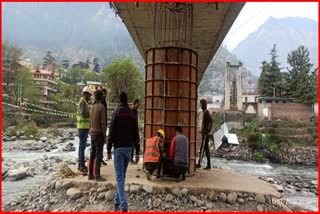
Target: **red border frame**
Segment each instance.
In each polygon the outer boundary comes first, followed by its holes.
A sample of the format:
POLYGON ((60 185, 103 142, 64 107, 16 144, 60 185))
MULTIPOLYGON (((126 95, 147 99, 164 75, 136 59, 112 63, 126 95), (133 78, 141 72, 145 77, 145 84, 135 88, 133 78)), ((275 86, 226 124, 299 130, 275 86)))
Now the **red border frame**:
MULTIPOLYGON (((2 6, 2 2, 110 2, 101 0, 93 1, 80 0, 76 1, 70 0, 72 1, 54 0, 51 1, 49 0, 32 1, 28 0, 24 1, 6 0, 1 0, 0 14, 2 14, 2 6)), ((319 10, 320 2, 317 0, 300 1, 298 0, 288 0, 276 1, 272 0, 267 2, 318 2, 318 8, 319 10)), ((134 1, 122 0, 116 0, 113 2, 154 2, 156 1, 149 0, 138 0, 134 1)), ((1 15, 0 19, 1 23, 0 34, 1 48, 0 52, 1 58, 2 59, 2 15, 1 15)), ((188 0, 191 2, 226 2, 222 0, 214 0, 216 1, 209 0, 205 1, 201 0, 188 0)), ((1 209, 1 213, 18 213, 16 212, 3 212, 2 209, 2 194, 1 195, 0 202, 1 209)), ((166 0, 166 2, 184 2, 187 0, 166 0)), ((267 1, 248 0, 244 2, 265 2, 267 1)), ((318 140, 318 163, 320 158, 319 155, 320 151, 319 144, 319 137, 318 140)), ((85 212, 88 213, 100 213, 102 214, 109 213, 108 211, 104 212, 85 212)), ((231 0, 227 2, 243 2, 245 1, 237 0, 231 0)), ((2 161, 2 142, 0 145, 1 152, 0 157, 2 161)), ((318 183, 320 177, 319 172, 319 168, 320 170, 319 163, 318 166, 318 183)), ((2 103, 2 86, 0 89, 1 95, 0 100, 2 103)), ((320 199, 318 195, 318 210, 319 212, 320 199)), ((319 21, 318 23, 318 45, 319 43, 319 21)), ((285 212, 263 212, 266 213, 287 213, 285 212)), ((318 50, 318 62, 320 61, 319 48, 318 50)), ((129 212, 132 213, 151 213, 149 212, 129 212)), ((0 123, 1 133, 2 131, 2 121, 1 119, 0 123)), ((36 213, 48 213, 48 214, 53 212, 33 212, 36 213)), ((76 213, 74 212, 55 212, 58 213, 76 213)), ((1 181, 0 190, 1 194, 2 193, 2 183, 1 181)), ((0 81, 2 84, 2 71, 0 77, 0 81)), ((320 126, 318 122, 318 135, 320 134, 319 130, 320 126)), ((1 116, 2 114, 2 106, 1 104, 0 111, 1 116)), ((319 87, 318 88, 318 98, 320 97, 319 95, 320 91, 319 87)), ((217 212, 223 214, 229 213, 230 212, 217 212)), ((237 212, 240 213, 254 213, 252 212, 237 212)), ((2 60, 1 60, 0 65, 2 69, 2 60)), ((200 213, 198 212, 187 212, 190 213, 200 213)), ((316 212, 307 212, 310 213, 318 213, 316 212)), ((0 176, 2 181, 2 179, 2 173, 0 176)), ((2 163, 0 167, 2 170, 2 163)), ((320 82, 318 78, 318 85, 319 85, 319 81, 320 82)), ((25 212, 28 213, 34 213, 32 212, 25 212)), ((168 213, 174 213, 172 212, 165 212, 168 213)), ((301 213, 307 213, 305 212, 298 212, 301 213)), ((318 110, 320 109, 318 105, 318 110)), ((18 212, 21 213, 25 213, 23 212, 18 212)), ((161 1, 157 0, 159 2, 161 1)), ((114 212, 109 212, 112 213, 114 212)), ((153 212, 156 213, 158 212, 153 212)))

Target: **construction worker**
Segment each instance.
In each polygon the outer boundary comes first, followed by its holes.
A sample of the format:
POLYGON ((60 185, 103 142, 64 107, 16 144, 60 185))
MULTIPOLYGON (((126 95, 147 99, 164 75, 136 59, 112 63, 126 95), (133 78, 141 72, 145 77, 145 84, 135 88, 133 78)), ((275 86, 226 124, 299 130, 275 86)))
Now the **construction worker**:
POLYGON ((106 113, 104 105, 102 103, 103 95, 101 90, 97 90, 95 93, 95 103, 92 107, 91 114, 91 127, 90 131, 91 139, 91 150, 90 155, 89 174, 88 179, 91 180, 95 179, 97 181, 106 181, 106 179, 100 176, 100 170, 103 150, 103 147, 106 142, 106 117, 105 115, 106 113))
POLYGON ((88 135, 90 128, 90 115, 88 101, 89 101, 91 96, 92 96, 92 91, 87 86, 83 89, 82 93, 83 95, 78 105, 77 112, 77 125, 79 140, 78 162, 78 170, 85 175, 86 175, 88 170, 86 166, 85 165, 85 151, 88 135))
POLYGON ((200 155, 198 163, 196 166, 197 168, 201 168, 201 164, 204 152, 206 153, 207 161, 207 166, 203 169, 210 170, 211 168, 210 152, 209 147, 209 135, 212 127, 213 121, 207 108, 207 101, 204 99, 202 99, 200 100, 201 108, 203 111, 202 127, 201 130, 202 138, 200 150, 200 155))
POLYGON ((157 135, 151 138, 147 139, 145 147, 144 156, 144 161, 143 159, 144 165, 144 172, 146 173, 148 181, 149 180, 151 180, 151 176, 156 169, 158 170, 157 173, 157 178, 161 177, 160 176, 160 173, 163 161, 166 155, 165 151, 164 146, 165 133, 163 129, 159 129, 157 132, 157 135))
POLYGON ((177 182, 182 181, 180 180, 185 180, 185 173, 187 172, 188 168, 188 158, 189 154, 188 150, 189 144, 187 137, 182 134, 182 127, 178 126, 175 129, 176 135, 172 140, 170 147, 169 156, 170 161, 172 166, 170 174, 174 176, 175 177, 177 182))
MULTIPOLYGON (((101 91, 102 91, 102 104, 104 105, 106 114, 105 113, 106 117, 106 126, 108 125, 107 110, 107 103, 106 99, 107 95, 107 91, 104 87, 101 91)), ((103 165, 107 165, 107 164, 103 159, 103 154, 102 152, 102 157, 101 162, 103 165)))

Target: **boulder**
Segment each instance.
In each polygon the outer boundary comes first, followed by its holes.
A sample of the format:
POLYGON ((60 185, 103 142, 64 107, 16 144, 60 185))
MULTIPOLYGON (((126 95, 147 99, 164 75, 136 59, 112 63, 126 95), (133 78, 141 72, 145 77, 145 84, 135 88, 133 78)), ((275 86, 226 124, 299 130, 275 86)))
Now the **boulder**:
POLYGON ((81 191, 79 189, 75 188, 71 188, 67 190, 66 195, 72 199, 74 200, 79 198, 81 195, 81 191))
POLYGON ((74 143, 69 143, 61 150, 67 152, 75 151, 76 149, 73 144, 74 143))
POLYGON ((232 192, 228 194, 227 198, 227 202, 230 204, 235 204, 237 200, 237 194, 234 192, 232 192))
POLYGON ((105 192, 109 189, 108 188, 104 186, 105 187, 101 187, 97 189, 97 191, 98 193, 105 192))
POLYGON ((153 191, 153 186, 149 185, 143 185, 142 188, 145 192, 152 193, 153 191))
POLYGON ((181 194, 184 196, 187 196, 188 195, 188 191, 190 191, 186 188, 184 188, 181 190, 181 194))
POLYGON ((63 182, 62 186, 66 191, 68 189, 73 185, 72 181, 65 181, 66 182, 63 182))
POLYGON ((277 190, 277 191, 282 193, 284 190, 282 185, 274 184, 273 185, 277 190))
POLYGON ((239 203, 240 204, 244 204, 245 200, 242 198, 237 198, 237 200, 239 203))
POLYGON ((261 204, 258 204, 257 207, 257 211, 259 212, 263 212, 264 210, 261 204))
POLYGON ((27 177, 28 175, 27 173, 29 169, 29 167, 25 167, 27 168, 23 168, 8 170, 6 179, 11 181, 15 181, 23 179, 27 177))
POLYGON ((61 180, 57 180, 55 184, 55 189, 58 190, 62 189, 63 187, 63 181, 61 180))
POLYGON ((154 203, 152 204, 153 208, 157 208, 161 205, 162 201, 162 200, 158 198, 152 202, 154 203))
POLYGON ((255 197, 256 202, 262 204, 264 204, 266 201, 265 197, 263 197, 265 196, 261 194, 257 194, 255 197))
POLYGON ((43 142, 46 142, 47 141, 47 137, 42 137, 39 139, 43 142))
POLYGON ((140 185, 130 185, 129 192, 131 193, 135 193, 139 192, 140 188, 141 188, 140 185))
POLYGON ((197 200, 198 199, 194 196, 190 196, 190 199, 192 202, 196 202, 197 200))
POLYGON ((198 207, 200 207, 204 205, 204 202, 201 200, 197 200, 197 202, 196 202, 198 207))
POLYGON ((270 183, 274 183, 274 179, 270 177, 269 177, 265 179, 267 180, 266 181, 270 183))
POLYGON ((181 192, 178 188, 174 188, 172 191, 172 194, 178 197, 182 197, 182 193, 181 192))
POLYGON ((220 193, 218 198, 220 198, 218 199, 222 202, 226 202, 227 201, 227 197, 225 193, 220 193))
POLYGON ((110 190, 106 192, 105 195, 105 199, 108 201, 112 201, 114 199, 115 195, 115 191, 114 190, 110 190))
POLYGON ((317 180, 313 180, 309 182, 311 183, 309 184, 314 185, 318 185, 318 181, 317 180))
POLYGON ((165 200, 166 202, 170 202, 173 201, 173 195, 171 194, 167 194, 165 200))
POLYGON ((213 208, 213 204, 211 203, 207 203, 206 206, 207 209, 212 209, 213 208))
POLYGON ((99 194, 97 198, 98 199, 100 200, 105 198, 105 194, 106 193, 103 192, 99 193, 99 194))

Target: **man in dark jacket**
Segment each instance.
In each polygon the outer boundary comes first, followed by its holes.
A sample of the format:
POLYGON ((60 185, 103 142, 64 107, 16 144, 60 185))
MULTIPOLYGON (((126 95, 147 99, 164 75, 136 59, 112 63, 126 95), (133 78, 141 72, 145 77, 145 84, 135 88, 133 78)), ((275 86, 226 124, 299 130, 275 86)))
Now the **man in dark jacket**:
POLYGON ((108 151, 108 159, 111 159, 111 150, 114 145, 114 164, 117 184, 116 185, 117 190, 116 194, 114 208, 116 212, 120 210, 124 212, 128 212, 128 206, 124 187, 127 168, 129 162, 131 158, 131 154, 133 145, 135 145, 136 153, 136 161, 138 164, 139 158, 140 147, 139 142, 139 136, 137 123, 137 119, 133 111, 129 108, 127 100, 127 94, 123 92, 120 95, 120 104, 117 108, 113 114, 109 130, 108 143, 107 149, 108 151))
POLYGON ((189 150, 188 152, 189 142, 187 138, 187 137, 182 134, 182 127, 178 126, 175 128, 176 134, 176 135, 172 140, 170 147, 169 156, 172 166, 171 173, 169 173, 175 177, 177 182, 181 180, 185 180, 185 173, 187 172, 188 168, 189 150))
POLYGON ((200 151, 200 155, 198 163, 196 167, 199 168, 201 168, 203 149, 206 154, 207 160, 207 167, 203 168, 207 170, 211 169, 210 151, 209 148, 209 136, 212 126, 212 124, 213 122, 209 112, 207 109, 207 102, 205 99, 201 99, 200 101, 201 107, 203 111, 202 128, 201 127, 202 141, 200 151))
POLYGON ((93 180, 95 178, 96 181, 106 181, 106 179, 102 177, 101 178, 100 171, 101 161, 102 159, 103 147, 106 141, 106 122, 105 109, 102 103, 102 91, 98 90, 95 93, 95 103, 92 108, 91 113, 91 127, 90 131, 91 137, 91 151, 90 155, 89 174, 89 180, 93 180), (92 172, 95 171, 94 173, 92 172))
MULTIPOLYGON (((138 124, 138 110, 140 107, 140 100, 138 99, 136 99, 133 104, 133 108, 132 109, 135 114, 135 115, 137 119, 137 126, 138 124)), ((133 164, 136 164, 133 159, 134 153, 134 145, 132 148, 131 161, 129 161, 133 164)))
MULTIPOLYGON (((102 95, 102 104, 104 105, 106 114, 106 126, 108 126, 108 122, 107 111, 107 100, 106 102, 107 91, 105 88, 101 89, 103 97, 102 95)), ((103 160, 103 156, 102 154, 102 158, 101 162, 103 165, 107 165, 107 163, 103 160)))

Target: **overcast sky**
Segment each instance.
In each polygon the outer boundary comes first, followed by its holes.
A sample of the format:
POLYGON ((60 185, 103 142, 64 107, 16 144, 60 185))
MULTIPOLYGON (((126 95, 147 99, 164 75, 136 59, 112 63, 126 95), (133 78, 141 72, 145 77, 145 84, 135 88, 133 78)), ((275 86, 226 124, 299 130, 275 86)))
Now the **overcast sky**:
POLYGON ((245 5, 227 35, 223 43, 230 50, 234 49, 237 45, 251 33, 255 31, 271 16, 276 18, 293 17, 306 17, 318 21, 318 3, 316 2, 258 2, 249 2, 245 4, 245 5))

